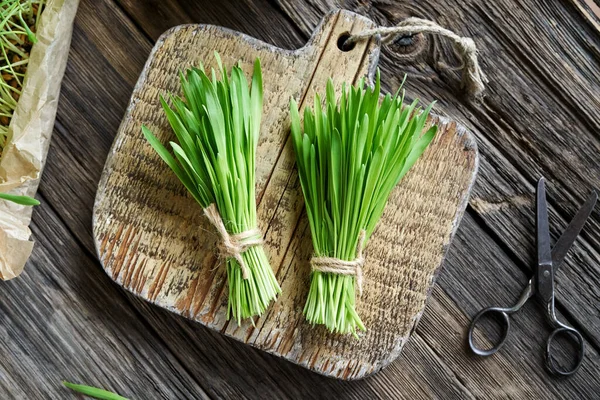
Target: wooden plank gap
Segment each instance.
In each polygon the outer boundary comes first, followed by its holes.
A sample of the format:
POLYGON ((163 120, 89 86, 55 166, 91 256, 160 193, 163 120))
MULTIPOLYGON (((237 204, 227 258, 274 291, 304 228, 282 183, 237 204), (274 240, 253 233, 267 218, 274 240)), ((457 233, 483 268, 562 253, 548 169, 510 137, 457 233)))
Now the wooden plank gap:
POLYGON ((152 46, 157 42, 144 30, 140 22, 122 5, 120 1, 116 0, 107 0, 114 4, 116 8, 120 10, 122 13, 138 31, 144 37, 145 37, 152 46))

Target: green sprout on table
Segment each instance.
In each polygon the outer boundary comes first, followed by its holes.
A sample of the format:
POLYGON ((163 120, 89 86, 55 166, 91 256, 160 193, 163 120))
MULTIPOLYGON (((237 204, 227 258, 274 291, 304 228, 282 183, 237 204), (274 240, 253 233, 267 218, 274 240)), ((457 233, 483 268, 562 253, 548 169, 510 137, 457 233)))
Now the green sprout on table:
POLYGON ((18 204, 28 206, 33 206, 38 205, 41 203, 39 201, 35 199, 28 196, 13 195, 11 194, 4 193, 0 193, 0 199, 6 200, 18 204))
POLYGON ((115 393, 102 389, 85 385, 71 383, 63 380, 63 385, 72 390, 87 396, 98 399, 103 400, 128 400, 128 399, 115 393))

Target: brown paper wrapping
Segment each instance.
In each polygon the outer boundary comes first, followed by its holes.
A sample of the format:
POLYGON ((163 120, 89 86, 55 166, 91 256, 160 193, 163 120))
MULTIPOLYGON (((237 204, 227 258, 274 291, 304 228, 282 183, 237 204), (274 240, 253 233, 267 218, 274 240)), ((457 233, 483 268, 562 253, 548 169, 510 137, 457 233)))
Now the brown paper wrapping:
MULTIPOLYGON (((53 129, 61 83, 69 52, 73 23, 79 0, 48 0, 40 19, 36 36, 38 40, 32 49, 22 92, 8 130, 8 141, 0 160, 0 192, 32 196, 36 193, 49 145, 53 129)), ((29 241, 31 233, 28 227, 31 218, 32 208, 0 200, 0 279, 7 280, 20 275, 33 247, 33 242, 29 241)))

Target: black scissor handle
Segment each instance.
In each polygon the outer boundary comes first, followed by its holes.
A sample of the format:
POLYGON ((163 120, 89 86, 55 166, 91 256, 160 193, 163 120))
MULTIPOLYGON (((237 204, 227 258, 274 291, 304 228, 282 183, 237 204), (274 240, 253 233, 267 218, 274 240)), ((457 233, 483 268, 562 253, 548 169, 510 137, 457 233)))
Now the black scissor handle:
POLYGON ((575 329, 567 327, 560 327, 551 332, 547 340, 546 354, 545 355, 547 368, 552 374, 560 376, 569 376, 577 372, 581 365, 584 357, 584 341, 582 335, 575 329), (558 367, 552 355, 552 343, 555 339, 556 335, 560 334, 565 332, 565 336, 571 339, 577 345, 577 353, 574 366, 568 370, 564 370, 558 367))
POLYGON ((510 327, 509 309, 497 307, 489 307, 480 311, 473 319, 470 325, 468 333, 468 340, 469 346, 473 353, 480 356, 489 356, 495 353, 502 348, 506 341, 510 327), (494 315, 498 315, 502 317, 501 319, 502 333, 498 342, 490 349, 482 349, 477 347, 474 342, 473 337, 475 328, 480 319, 486 314, 489 316, 494 315))

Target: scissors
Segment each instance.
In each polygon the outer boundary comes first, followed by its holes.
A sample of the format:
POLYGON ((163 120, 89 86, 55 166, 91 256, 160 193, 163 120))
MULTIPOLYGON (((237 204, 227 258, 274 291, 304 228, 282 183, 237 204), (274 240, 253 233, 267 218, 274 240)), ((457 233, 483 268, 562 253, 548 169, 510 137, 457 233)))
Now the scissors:
POLYGON ((537 249, 537 262, 534 275, 529 281, 515 305, 509 308, 495 307, 484 308, 473 318, 468 333, 468 341, 470 349, 478 356, 489 356, 497 352, 505 344, 510 326, 510 316, 520 310, 529 299, 536 296, 546 308, 546 319, 554 329, 548 337, 546 344, 545 359, 548 370, 553 374, 561 376, 568 376, 573 374, 580 368, 584 355, 584 339, 579 331, 559 321, 555 314, 554 275, 561 265, 568 251, 576 239, 593 209, 597 200, 597 193, 593 191, 585 203, 579 210, 557 242, 551 251, 545 181, 543 177, 538 181, 536 195, 536 227, 537 249), (498 342, 491 349, 480 349, 473 342, 473 332, 478 322, 484 315, 500 317, 502 331, 498 342), (558 367, 552 354, 552 343, 559 334, 568 337, 576 346, 576 352, 575 364, 569 369, 562 369, 558 367))

